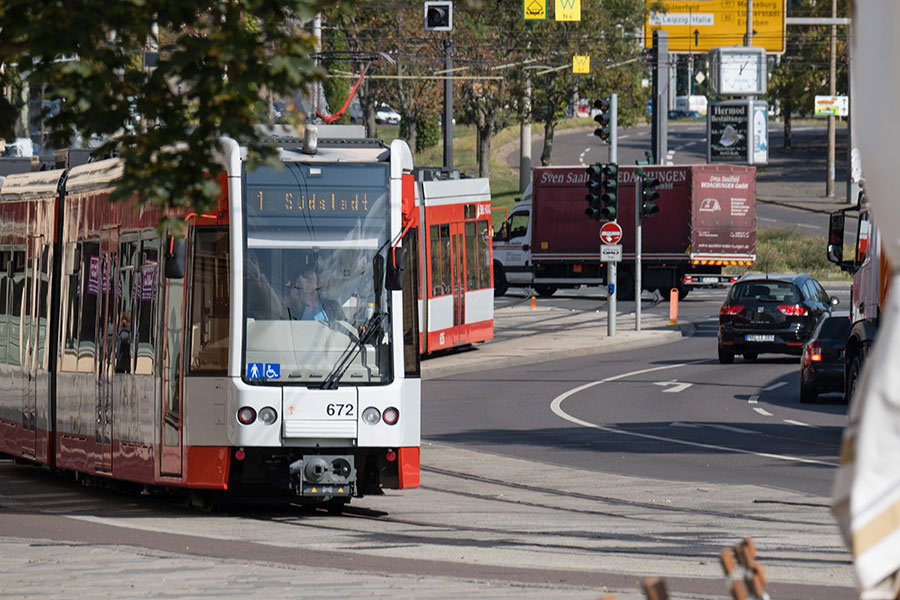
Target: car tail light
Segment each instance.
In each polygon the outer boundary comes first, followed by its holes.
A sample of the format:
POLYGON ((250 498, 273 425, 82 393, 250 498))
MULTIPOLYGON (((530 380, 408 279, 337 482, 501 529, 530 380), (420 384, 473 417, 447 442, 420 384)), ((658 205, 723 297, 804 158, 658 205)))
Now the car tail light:
POLYGON ((787 316, 808 316, 808 310, 806 307, 799 305, 778 305, 778 310, 783 314, 787 316))
POLYGON ((730 305, 726 304, 721 307, 720 311, 720 315, 736 315, 740 313, 744 309, 744 305, 730 305))
POLYGON ((807 357, 808 361, 815 362, 822 362, 822 350, 821 346, 817 343, 812 343, 807 346, 807 357))
POLYGON ((393 425, 397 423, 399 416, 399 412, 396 408, 392 407, 387 407, 383 412, 382 417, 384 422, 389 425, 393 425))
POLYGON ((252 424, 256 419, 257 414, 255 410, 251 407, 243 407, 238 410, 237 417, 240 423, 246 425, 252 424))
POLYGON ((683 283, 692 283, 693 281, 693 277, 691 276, 687 276, 687 275, 683 277, 683 283))
POLYGON ((735 283, 738 279, 738 277, 734 276, 733 276, 729 278, 730 283, 735 283))

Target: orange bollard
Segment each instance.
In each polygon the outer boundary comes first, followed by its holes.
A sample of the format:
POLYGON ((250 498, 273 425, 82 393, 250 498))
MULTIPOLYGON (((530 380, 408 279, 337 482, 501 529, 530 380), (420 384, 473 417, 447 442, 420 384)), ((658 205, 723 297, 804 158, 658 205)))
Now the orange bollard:
POLYGON ((531 308, 532 310, 536 309, 536 298, 537 297, 533 296, 531 298, 531 308))
POLYGON ((670 320, 668 325, 677 325, 678 307, 678 302, 679 294, 677 288, 672 288, 670 291, 670 307, 669 314, 670 320))

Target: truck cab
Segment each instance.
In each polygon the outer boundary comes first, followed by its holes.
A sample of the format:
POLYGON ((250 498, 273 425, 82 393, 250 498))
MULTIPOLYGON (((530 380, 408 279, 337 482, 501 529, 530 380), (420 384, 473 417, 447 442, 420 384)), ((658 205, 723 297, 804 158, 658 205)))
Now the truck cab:
POLYGON ((854 276, 851 294, 851 329, 846 341, 844 357, 845 364, 844 391, 846 400, 851 401, 865 361, 875 339, 883 305, 890 283, 891 269, 881 245, 880 234, 874 222, 864 191, 859 195, 858 206, 853 206, 831 213, 827 251, 828 260, 854 276), (845 251, 847 217, 857 219, 856 235, 852 239, 852 254, 845 251))
POLYGON ((530 201, 518 202, 510 212, 508 217, 493 236, 493 263, 495 296, 501 296, 506 293, 509 286, 530 287, 534 281, 534 275, 531 267, 531 237, 532 233, 531 220, 532 206, 530 202, 531 183, 523 195, 530 201))

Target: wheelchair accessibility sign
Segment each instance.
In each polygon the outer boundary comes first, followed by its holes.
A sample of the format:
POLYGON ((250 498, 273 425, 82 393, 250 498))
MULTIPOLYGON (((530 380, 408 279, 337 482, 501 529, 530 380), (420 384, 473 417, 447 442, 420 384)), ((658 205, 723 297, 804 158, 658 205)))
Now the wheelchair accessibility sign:
POLYGON ((247 370, 247 375, 248 379, 254 379, 273 380, 280 379, 280 363, 248 363, 247 370))

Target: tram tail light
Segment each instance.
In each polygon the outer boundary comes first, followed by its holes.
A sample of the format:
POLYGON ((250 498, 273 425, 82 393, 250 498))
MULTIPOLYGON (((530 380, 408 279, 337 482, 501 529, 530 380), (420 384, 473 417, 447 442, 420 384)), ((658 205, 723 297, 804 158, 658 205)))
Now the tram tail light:
POLYGON ((270 407, 263 407, 259 412, 258 416, 260 421, 267 425, 273 425, 277 420, 277 413, 274 408, 270 407))
POLYGON ((381 413, 377 408, 373 407, 368 407, 363 411, 362 416, 363 421, 369 425, 376 425, 381 419, 381 413))
POLYGON ((385 423, 389 425, 395 425, 399 418, 399 410, 393 407, 389 407, 384 410, 382 417, 385 423))
POLYGON ((246 407, 246 406, 239 409, 237 415, 238 420, 241 424, 245 425, 249 425, 253 423, 256 419, 257 415, 256 411, 251 407, 246 407))
POLYGON ((388 450, 388 451, 385 456, 386 460, 389 462, 393 462, 396 460, 397 456, 396 452, 393 450, 388 450))

